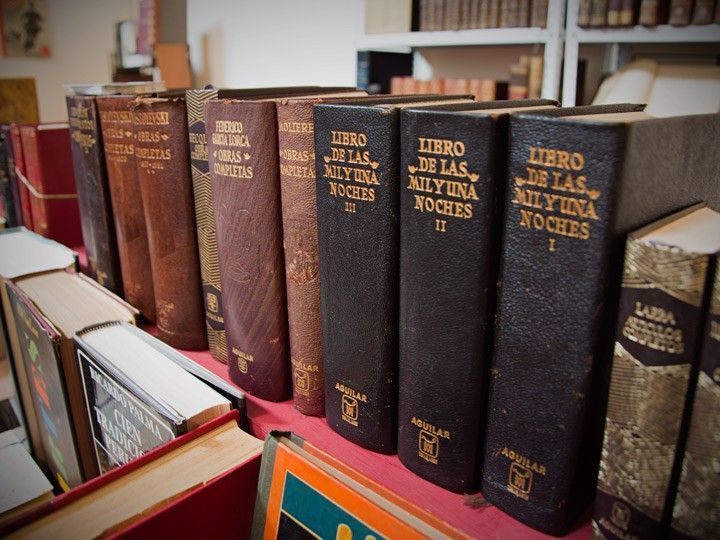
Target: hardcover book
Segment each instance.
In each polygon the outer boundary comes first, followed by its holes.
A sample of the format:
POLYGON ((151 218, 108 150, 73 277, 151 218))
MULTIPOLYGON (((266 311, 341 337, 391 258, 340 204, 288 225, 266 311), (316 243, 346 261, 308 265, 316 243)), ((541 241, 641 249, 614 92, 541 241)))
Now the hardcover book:
POLYGON ((18 226, 17 209, 13 193, 13 189, 11 181, 11 174, 10 167, 14 168, 14 162, 12 158, 12 154, 8 155, 8 150, 11 145, 9 138, 9 126, 3 125, 0 129, 0 212, 5 221, 5 227, 12 227, 18 226))
POLYGON ((86 250, 91 276, 103 286, 123 297, 121 271, 118 256, 115 230, 112 215, 111 199, 106 171, 102 140, 95 98, 91 96, 66 96, 70 130, 70 142, 77 189, 83 244, 86 250))
POLYGON ((230 401, 187 371, 181 365, 190 361, 152 336, 126 323, 116 322, 96 325, 77 332, 74 337, 81 377, 87 416, 90 422, 94 451, 100 474, 124 464, 230 410, 230 401))
POLYGON ((466 538, 466 535, 365 477, 342 462, 323 452, 297 436, 275 432, 269 435, 265 442, 251 537, 255 539, 312 537, 317 538, 466 538))
POLYGON ((104 154, 119 259, 124 297, 130 304, 138 308, 142 315, 154 323, 156 316, 155 299, 153 285, 148 242, 148 236, 135 156, 135 135, 130 107, 136 96, 132 95, 119 95, 115 96, 97 96, 96 101, 101 129, 104 154))
POLYGON ((187 136, 187 121, 184 97, 178 94, 152 98, 139 98, 131 104, 135 137, 134 150, 147 231, 156 307, 156 320, 161 339, 172 346, 183 349, 198 350, 206 348, 207 342, 204 324, 200 276, 187 136))
POLYGON ((6 285, 13 310, 19 348, 13 351, 17 358, 22 358, 30 385, 33 402, 40 421, 43 448, 53 475, 60 487, 66 490, 97 474, 90 434, 89 423, 83 400, 80 374, 73 348, 72 337, 74 333, 90 325, 116 320, 134 322, 137 312, 94 281, 82 275, 57 271, 21 279, 6 285))
POLYGON ((673 507, 670 537, 675 538, 710 538, 720 530, 720 511, 718 504, 717 495, 720 491, 720 476, 715 466, 720 450, 720 443, 716 436, 720 429, 720 269, 716 260, 714 281, 710 295, 709 310, 702 340, 702 349, 699 360, 699 368, 692 408, 692 414, 682 461, 681 474, 673 507))
POLYGON ((11 141, 13 152, 13 156, 15 163, 15 170, 21 207, 20 205, 23 226, 32 231, 34 231, 30 198, 30 194, 25 176, 26 172, 25 164, 25 160, 20 132, 20 126, 17 124, 11 124, 11 141))
POLYGON ((478 482, 479 456, 487 396, 487 374, 490 365, 497 268, 505 177, 507 170, 508 114, 514 111, 555 106, 553 101, 529 101, 491 102, 403 111, 401 115, 399 373, 398 453, 402 464, 421 476, 454 492, 470 493, 478 482))
POLYGON ((707 208, 691 208, 631 234, 627 242, 606 420, 593 522, 594 536, 600 538, 657 538, 667 533, 662 518, 670 511, 674 488, 671 478, 678 448, 687 392, 694 375, 702 340, 703 322, 706 314, 705 289, 720 250, 720 215, 707 208))
POLYGON ((482 491, 489 501, 518 519, 547 533, 561 534, 567 530, 593 497, 602 433, 607 367, 604 359, 612 356, 625 234, 694 202, 707 200, 712 207, 720 205, 717 179, 720 175, 720 147, 709 149, 699 141, 720 137, 720 115, 712 114, 656 119, 642 112, 642 106, 619 105, 570 108, 512 115, 510 122, 510 160, 507 185, 494 350, 484 457, 482 491), (678 178, 694 179, 679 183, 678 178))
POLYGON ((75 178, 73 167, 68 123, 54 124, 22 125, 20 129, 25 170, 18 175, 28 192, 33 230, 41 235, 58 241, 69 247, 82 245, 82 236, 75 178))
POLYGON ((314 115, 321 309, 325 379, 325 411, 329 426, 347 439, 368 449, 384 453, 394 453, 396 446, 397 418, 397 343, 399 240, 400 146, 399 116, 401 108, 444 103, 472 102, 457 96, 420 96, 366 103, 327 103, 316 105, 314 115))
POLYGON ((0 126, 0 144, 2 144, 4 151, 5 161, 11 200, 9 205, 12 209, 11 215, 8 216, 8 227, 10 228, 23 225, 22 206, 20 196, 20 187, 15 168, 16 165, 13 144, 12 133, 12 124, 4 124, 0 126))

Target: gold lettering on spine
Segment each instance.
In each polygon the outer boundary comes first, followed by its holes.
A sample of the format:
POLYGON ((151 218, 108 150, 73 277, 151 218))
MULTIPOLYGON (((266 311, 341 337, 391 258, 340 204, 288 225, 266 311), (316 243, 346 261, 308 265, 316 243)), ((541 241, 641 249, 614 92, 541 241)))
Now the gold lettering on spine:
MULTIPOLYGON (((323 178, 328 179, 328 192, 332 196, 373 203, 376 199, 375 187, 380 185, 380 177, 377 171, 379 165, 378 161, 373 161, 370 152, 366 148, 368 141, 367 135, 360 132, 331 131, 331 145, 330 154, 323 156, 323 178)), ((358 208, 356 203, 350 203, 346 201, 342 209, 349 213, 356 213, 358 208)))
POLYGON ((96 127, 93 118, 91 117, 89 107, 86 107, 81 104, 71 105, 69 112, 69 124, 71 128, 71 137, 82 149, 86 155, 92 147, 96 145, 97 141, 96 127))
POLYGON ((244 131, 244 127, 241 121, 217 120, 214 125, 214 130, 211 135, 211 141, 216 147, 213 151, 213 172, 218 175, 238 179, 253 179, 253 166, 246 163, 252 158, 251 145, 248 135, 244 131))
POLYGON ((548 251, 553 252, 557 250, 556 237, 564 237, 587 241, 591 234, 591 222, 599 220, 595 204, 601 195, 601 191, 589 187, 587 176, 583 173, 587 161, 582 153, 558 149, 530 146, 528 151, 524 175, 514 177, 511 203, 519 209, 518 221, 521 227, 531 230, 544 231, 553 235, 548 240, 548 251))
POLYGON ((126 163, 129 156, 134 155, 134 143, 133 141, 135 137, 132 125, 133 117, 131 111, 99 111, 99 114, 103 129, 103 138, 105 155, 107 162, 122 163, 126 163))
POLYGON ((684 353, 683 329, 676 328, 676 321, 673 312, 658 307, 636 302, 633 312, 624 323, 622 332, 624 337, 642 346, 670 354, 680 355, 684 353))
POLYGON ((159 144, 167 143, 170 137, 162 126, 169 126, 169 111, 133 111, 133 121, 136 127, 135 134, 136 144, 134 151, 139 167, 146 170, 149 174, 153 175, 165 169, 165 163, 171 160, 173 156, 170 147, 153 147, 143 146, 144 143, 159 144), (137 126, 144 126, 138 130, 137 126), (160 126, 155 129, 151 126, 160 126))

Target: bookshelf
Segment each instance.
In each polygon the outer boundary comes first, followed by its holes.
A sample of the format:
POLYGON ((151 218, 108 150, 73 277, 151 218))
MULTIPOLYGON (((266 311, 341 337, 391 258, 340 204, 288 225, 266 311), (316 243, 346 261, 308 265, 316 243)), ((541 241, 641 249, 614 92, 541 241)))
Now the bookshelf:
POLYGON ((542 45, 544 49, 543 77, 541 94, 543 98, 558 99, 560 90, 560 77, 563 55, 565 0, 550 0, 546 28, 531 27, 478 29, 451 31, 414 32, 379 34, 368 34, 360 38, 355 44, 358 51, 370 50, 377 51, 413 52, 413 77, 420 79, 429 79, 434 77, 432 64, 426 57, 423 51, 433 48, 456 47, 479 47, 497 45, 542 45))

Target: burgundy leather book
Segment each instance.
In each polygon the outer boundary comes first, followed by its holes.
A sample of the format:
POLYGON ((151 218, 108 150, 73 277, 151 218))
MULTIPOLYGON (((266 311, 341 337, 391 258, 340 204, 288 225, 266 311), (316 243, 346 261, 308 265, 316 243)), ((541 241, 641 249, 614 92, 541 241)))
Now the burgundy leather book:
POLYGON ((43 236, 53 239, 70 247, 80 246, 83 242, 80 221, 78 202, 70 143, 68 123, 51 124, 25 125, 20 127, 25 169, 25 174, 18 176, 27 189, 34 231, 43 236))
POLYGON ((20 126, 17 124, 12 124, 10 134, 13 153, 18 190, 18 195, 20 202, 20 209, 23 225, 29 230, 34 231, 30 201, 30 194, 27 186, 22 180, 25 174, 25 162, 24 155, 20 133, 20 126))

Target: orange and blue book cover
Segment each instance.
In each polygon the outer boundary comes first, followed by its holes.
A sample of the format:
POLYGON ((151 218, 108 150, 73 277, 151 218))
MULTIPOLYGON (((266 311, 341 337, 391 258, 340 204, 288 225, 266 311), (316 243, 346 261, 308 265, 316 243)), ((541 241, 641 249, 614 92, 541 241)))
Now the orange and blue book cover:
POLYGON ((252 539, 299 538, 316 538, 343 540, 362 539, 403 538, 407 539, 465 537, 464 534, 360 474, 346 465, 296 436, 276 432, 270 434, 265 442, 252 531, 252 539))

